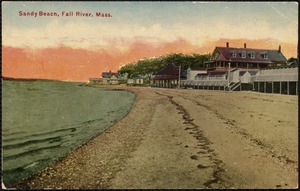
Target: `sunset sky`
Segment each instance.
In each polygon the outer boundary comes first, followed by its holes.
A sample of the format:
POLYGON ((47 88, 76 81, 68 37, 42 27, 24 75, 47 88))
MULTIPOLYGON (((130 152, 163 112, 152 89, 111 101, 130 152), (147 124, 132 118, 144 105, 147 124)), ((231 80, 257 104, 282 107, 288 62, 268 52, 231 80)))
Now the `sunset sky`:
POLYGON ((172 53, 199 54, 212 52, 215 46, 224 46, 228 41, 230 46, 242 47, 245 42, 249 48, 260 48, 277 49, 281 44, 283 54, 288 58, 297 56, 298 28, 298 4, 294 2, 267 2, 261 3, 243 2, 134 2, 2 2, 2 76, 21 78, 37 78, 76 81, 86 81, 93 77, 100 77, 103 71, 117 71, 120 66, 147 57, 161 56, 172 53), (55 12, 60 16, 39 16, 39 11, 48 12, 55 12), (38 16, 20 16, 20 12, 36 12, 38 16), (95 12, 108 13, 113 17, 97 17, 95 12), (92 17, 76 16, 77 11, 84 13, 91 13, 92 17), (73 16, 62 16, 63 11, 67 13, 73 12, 73 16))

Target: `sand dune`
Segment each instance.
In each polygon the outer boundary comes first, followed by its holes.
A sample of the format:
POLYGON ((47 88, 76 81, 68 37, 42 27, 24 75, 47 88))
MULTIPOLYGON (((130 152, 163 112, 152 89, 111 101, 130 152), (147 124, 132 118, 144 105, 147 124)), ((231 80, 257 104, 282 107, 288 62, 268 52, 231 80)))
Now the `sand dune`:
POLYGON ((60 162, 46 169, 38 175, 16 187, 45 188, 294 188, 298 187, 298 96, 267 94, 252 92, 234 92, 149 88, 116 86, 111 88, 125 89, 132 91, 137 95, 136 101, 129 114, 104 133, 73 152, 60 162))

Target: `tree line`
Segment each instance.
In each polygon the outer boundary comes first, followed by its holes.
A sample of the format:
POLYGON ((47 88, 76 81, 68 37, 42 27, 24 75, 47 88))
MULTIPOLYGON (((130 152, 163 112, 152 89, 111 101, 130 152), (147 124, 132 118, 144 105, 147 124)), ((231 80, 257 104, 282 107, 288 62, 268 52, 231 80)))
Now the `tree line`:
POLYGON ((139 75, 141 75, 149 79, 163 68, 168 64, 172 63, 178 66, 182 66, 181 67, 182 70, 186 70, 190 67, 204 67, 204 62, 209 60, 210 58, 211 60, 211 54, 194 54, 190 55, 179 53, 172 53, 174 54, 170 54, 163 56, 152 58, 147 58, 139 60, 135 62, 129 63, 121 67, 119 71, 120 74, 124 74, 127 73, 129 78, 139 75))

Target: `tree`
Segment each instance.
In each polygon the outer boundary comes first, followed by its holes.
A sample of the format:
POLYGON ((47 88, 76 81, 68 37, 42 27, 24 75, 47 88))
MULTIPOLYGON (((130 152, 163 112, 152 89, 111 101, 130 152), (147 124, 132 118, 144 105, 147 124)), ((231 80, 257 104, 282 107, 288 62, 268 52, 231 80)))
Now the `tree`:
POLYGON ((129 78, 133 76, 136 70, 136 64, 134 63, 129 63, 131 64, 127 64, 121 67, 121 69, 119 71, 120 74, 124 74, 127 73, 129 78))
POLYGON ((167 65, 167 64, 172 63, 176 65, 181 67, 182 70, 186 70, 190 67, 205 67, 204 62, 209 60, 210 58, 211 60, 211 54, 199 54, 185 55, 181 53, 177 53, 175 54, 170 54, 163 56, 155 58, 145 58, 132 63, 127 64, 122 67, 119 71, 120 74, 128 73, 128 77, 130 78, 135 76, 140 75, 150 80, 153 75, 154 75, 167 65))
POLYGON ((298 59, 293 57, 289 58, 287 61, 287 65, 298 65, 298 59))

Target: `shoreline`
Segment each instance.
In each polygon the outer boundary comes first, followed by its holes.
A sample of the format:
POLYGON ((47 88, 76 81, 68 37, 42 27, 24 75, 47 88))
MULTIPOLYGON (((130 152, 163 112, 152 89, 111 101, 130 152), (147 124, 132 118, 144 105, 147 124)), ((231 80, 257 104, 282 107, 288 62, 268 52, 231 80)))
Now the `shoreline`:
POLYGON ((173 89, 116 86, 99 86, 105 88, 122 90, 133 92, 136 96, 135 101, 128 113, 105 131, 70 153, 60 161, 48 167, 38 174, 16 186, 15 188, 143 188, 293 188, 297 185, 296 165, 298 165, 297 152, 294 147, 298 145, 297 129, 297 119, 294 118, 297 111, 298 101, 296 96, 291 96, 242 92, 200 91, 173 89), (290 114, 290 117, 282 118, 282 114, 290 114), (275 111, 274 108, 280 108, 282 111, 275 111), (174 179, 163 178, 163 175, 174 179), (248 116, 243 118, 242 113, 248 116), (238 168, 234 163, 239 163, 238 168), (203 179, 199 181, 199 175, 203 179))
POLYGON ((7 81, 30 81, 28 82, 37 81, 53 82, 63 82, 78 83, 86 84, 88 82, 84 81, 76 81, 62 80, 50 79, 34 78, 20 78, 8 77, 2 76, 2 80, 7 81))
MULTIPOLYGON (((55 165, 55 164, 63 162, 64 159, 69 155, 70 155, 83 147, 84 147, 89 144, 89 142, 104 133, 112 127, 117 123, 126 117, 130 112, 135 102, 136 98, 136 94, 132 91, 124 89, 112 89, 110 86, 106 87, 95 87, 91 86, 89 87, 98 88, 102 88, 106 90, 104 91, 126 91, 134 94, 135 95, 134 102, 126 114, 117 118, 102 132, 97 133, 84 143, 78 147, 72 150, 64 156, 63 156, 59 158, 53 163, 49 165, 44 169, 43 169, 39 172, 36 173, 25 179, 20 181, 21 182, 11 184, 6 186, 2 181, 2 188, 6 188, 5 189, 9 188, 26 189, 30 188, 27 184, 35 177, 40 175, 45 169, 52 168, 50 167, 55 165)), ((38 79, 36 80, 33 79, 24 81, 57 81, 59 80, 42 80, 38 79)), ((14 80, 6 79, 4 80, 15 81, 23 81, 21 80, 14 80)), ((65 82, 63 81, 58 81, 61 82, 65 82)))

